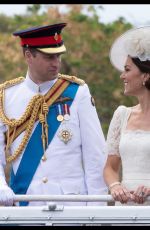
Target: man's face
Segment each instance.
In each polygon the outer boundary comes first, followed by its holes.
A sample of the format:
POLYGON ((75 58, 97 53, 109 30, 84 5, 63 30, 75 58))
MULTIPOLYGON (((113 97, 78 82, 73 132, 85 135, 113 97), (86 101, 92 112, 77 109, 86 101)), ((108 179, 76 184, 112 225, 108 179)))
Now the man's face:
POLYGON ((33 55, 31 54, 29 59, 28 60, 29 68, 33 78, 36 80, 43 81, 47 81, 55 79, 60 70, 61 64, 61 54, 48 54, 37 51, 35 55, 33 55))

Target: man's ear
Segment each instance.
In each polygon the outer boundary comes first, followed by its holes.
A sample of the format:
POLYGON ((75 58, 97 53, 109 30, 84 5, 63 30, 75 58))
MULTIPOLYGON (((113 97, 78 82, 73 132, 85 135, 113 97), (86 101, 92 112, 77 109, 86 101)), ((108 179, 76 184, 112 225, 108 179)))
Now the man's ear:
POLYGON ((31 58, 32 55, 30 51, 28 50, 26 50, 25 53, 25 57, 27 58, 31 58))
POLYGON ((26 61, 28 64, 29 66, 32 62, 33 56, 31 52, 29 51, 31 50, 26 50, 24 54, 25 56, 26 61))

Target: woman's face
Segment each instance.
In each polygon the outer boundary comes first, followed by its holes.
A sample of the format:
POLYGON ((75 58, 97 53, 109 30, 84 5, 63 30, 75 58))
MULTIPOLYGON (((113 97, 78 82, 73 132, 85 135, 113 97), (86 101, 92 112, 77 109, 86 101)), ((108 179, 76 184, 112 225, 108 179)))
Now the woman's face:
POLYGON ((124 84, 124 94, 127 95, 137 96, 141 94, 141 93, 145 87, 143 87, 144 74, 140 71, 138 67, 135 65, 130 57, 128 57, 125 64, 124 69, 120 77, 123 80, 124 84))

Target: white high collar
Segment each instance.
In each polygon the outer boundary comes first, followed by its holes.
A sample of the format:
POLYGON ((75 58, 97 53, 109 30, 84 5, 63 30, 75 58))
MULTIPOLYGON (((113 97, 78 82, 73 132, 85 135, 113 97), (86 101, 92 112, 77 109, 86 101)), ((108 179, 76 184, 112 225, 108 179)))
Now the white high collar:
POLYGON ((52 80, 44 82, 45 83, 42 83, 39 85, 32 81, 28 73, 29 72, 27 72, 25 80, 26 85, 34 92, 36 93, 40 93, 42 94, 47 92, 54 84, 57 80, 57 79, 52 80))

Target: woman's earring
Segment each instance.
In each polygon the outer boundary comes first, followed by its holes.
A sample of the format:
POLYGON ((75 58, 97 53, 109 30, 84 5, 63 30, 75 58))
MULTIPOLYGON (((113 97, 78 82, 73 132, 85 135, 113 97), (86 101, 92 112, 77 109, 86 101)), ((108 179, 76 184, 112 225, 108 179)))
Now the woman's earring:
POLYGON ((145 86, 145 81, 143 81, 142 85, 145 86))

